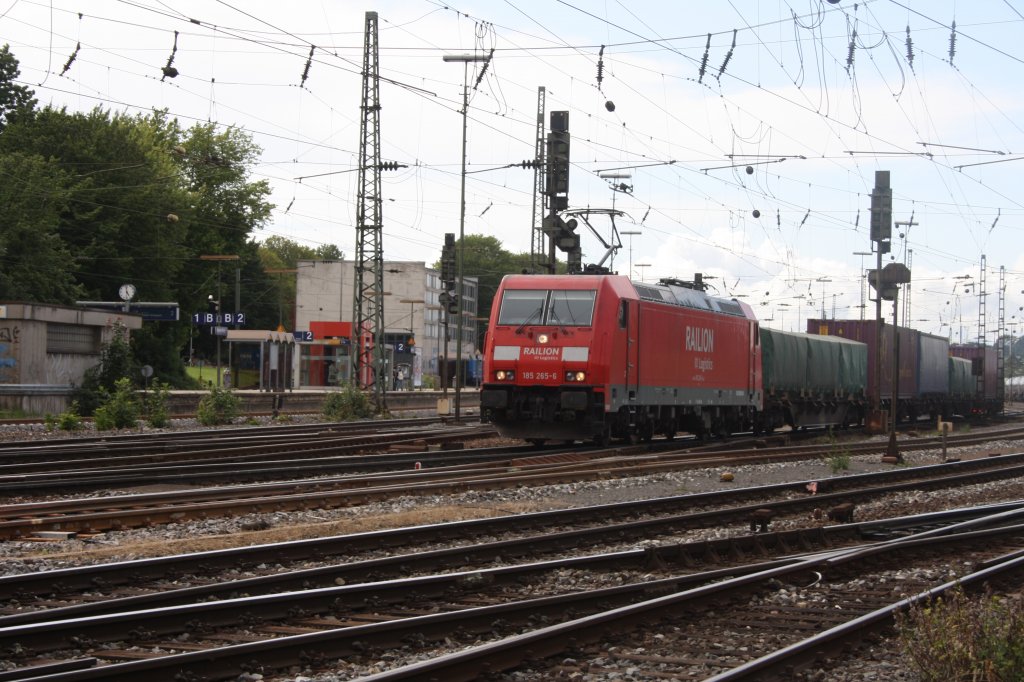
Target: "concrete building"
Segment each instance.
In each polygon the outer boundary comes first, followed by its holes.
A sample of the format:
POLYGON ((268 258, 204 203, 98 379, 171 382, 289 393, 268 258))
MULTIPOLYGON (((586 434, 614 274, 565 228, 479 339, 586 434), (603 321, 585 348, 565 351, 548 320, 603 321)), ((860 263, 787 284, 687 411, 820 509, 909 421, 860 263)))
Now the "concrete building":
POLYGON ((10 302, 0 304, 0 408, 12 410, 20 409, 29 414, 57 414, 67 409, 72 388, 81 384, 86 371, 99 362, 102 346, 113 338, 116 324, 122 325, 129 331, 141 328, 142 316, 134 314, 45 304, 10 302))
MULTIPOLYGON (((445 311, 439 299, 443 291, 439 272, 422 262, 404 261, 384 261, 384 295, 383 303, 385 342, 395 382, 388 390, 424 386, 439 388, 445 354, 445 311)), ((338 329, 320 332, 327 337, 301 341, 297 372, 300 386, 317 386, 348 381, 348 341, 353 317, 355 272, 354 261, 301 260, 297 263, 296 332, 338 329)), ((478 283, 476 277, 465 277, 463 285, 463 309, 462 356, 467 379, 466 384, 471 384, 476 361, 478 283)), ((455 315, 450 315, 447 327, 448 385, 453 384, 457 332, 455 315)))

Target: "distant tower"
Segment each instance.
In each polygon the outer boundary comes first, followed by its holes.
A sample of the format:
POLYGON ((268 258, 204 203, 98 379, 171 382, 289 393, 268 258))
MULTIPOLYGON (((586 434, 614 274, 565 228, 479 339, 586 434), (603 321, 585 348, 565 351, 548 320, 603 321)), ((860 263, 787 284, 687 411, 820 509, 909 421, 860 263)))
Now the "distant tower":
POLYGON ((366 13, 362 88, 360 140, 357 188, 355 275, 352 339, 350 349, 354 382, 372 392, 378 407, 384 407, 387 382, 384 349, 382 213, 379 115, 380 111, 379 90, 378 18, 376 12, 370 11, 366 13))

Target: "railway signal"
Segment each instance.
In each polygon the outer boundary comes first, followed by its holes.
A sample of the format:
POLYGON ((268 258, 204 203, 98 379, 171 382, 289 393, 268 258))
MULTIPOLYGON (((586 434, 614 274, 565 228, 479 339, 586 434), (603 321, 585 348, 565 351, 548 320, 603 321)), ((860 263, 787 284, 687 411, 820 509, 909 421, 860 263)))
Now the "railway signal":
POLYGON ((456 273, 456 258, 455 237, 454 233, 446 233, 441 258, 441 278, 444 291, 450 291, 455 289, 456 273))

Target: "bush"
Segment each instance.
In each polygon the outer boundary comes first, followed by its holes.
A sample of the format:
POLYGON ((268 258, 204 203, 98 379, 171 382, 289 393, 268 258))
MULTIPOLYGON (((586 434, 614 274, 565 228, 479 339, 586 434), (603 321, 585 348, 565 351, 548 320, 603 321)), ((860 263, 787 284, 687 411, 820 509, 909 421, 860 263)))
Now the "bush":
POLYGON ((841 452, 834 452, 828 457, 826 461, 829 466, 832 473, 838 473, 849 469, 851 461, 849 453, 839 451, 841 452))
POLYGON ((83 429, 84 425, 79 412, 78 402, 72 401, 69 406, 68 410, 55 417, 49 414, 45 415, 45 422, 47 430, 59 429, 63 431, 75 431, 83 429))
POLYGON ((101 431, 133 427, 137 425, 142 408, 141 402, 135 393, 130 379, 122 378, 115 381, 115 391, 94 411, 94 422, 96 429, 101 431))
POLYGON ((897 618, 901 644, 912 666, 924 682, 947 682, 953 680, 969 680, 981 682, 999 682, 1024 679, 1024 609, 1021 600, 988 595, 971 599, 959 588, 937 599, 916 604, 897 618))
POLYGON ((229 390, 215 387, 200 400, 197 410, 197 418, 201 425, 208 426, 229 424, 239 415, 240 407, 240 399, 229 390))
POLYGON ((325 400, 322 412, 327 419, 338 421, 372 417, 375 412, 375 407, 367 395, 351 384, 347 384, 339 391, 330 393, 325 400))
POLYGON ((152 384, 152 390, 145 395, 143 403, 145 417, 148 424, 154 428, 163 428, 169 425, 170 419, 167 404, 169 393, 169 384, 155 379, 152 384))
POLYGON ((127 330, 123 324, 115 323, 110 341, 104 344, 101 349, 99 363, 85 372, 82 385, 73 391, 73 399, 78 403, 80 414, 91 415, 108 399, 111 393, 116 392, 117 381, 123 378, 138 376, 137 363, 133 360, 127 330))

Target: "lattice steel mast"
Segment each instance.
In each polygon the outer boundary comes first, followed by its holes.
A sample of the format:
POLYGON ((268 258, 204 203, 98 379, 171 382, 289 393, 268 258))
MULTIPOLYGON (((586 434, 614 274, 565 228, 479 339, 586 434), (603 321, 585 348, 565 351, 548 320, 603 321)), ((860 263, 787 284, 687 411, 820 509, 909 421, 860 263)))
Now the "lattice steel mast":
POLYGON ((547 195, 545 191, 546 135, 545 111, 546 107, 546 88, 540 85, 538 92, 534 166, 535 171, 531 242, 531 270, 534 274, 543 272, 554 273, 555 254, 553 240, 544 232, 543 221, 547 213, 547 195))
MULTIPOLYGON (((987 331, 986 326, 986 308, 987 286, 986 280, 987 270, 987 262, 986 255, 982 253, 981 258, 980 278, 978 287, 979 303, 979 313, 978 342, 983 363, 985 357, 986 335, 987 331)), ((978 394, 984 398, 987 385, 986 387, 985 368, 984 363, 982 369, 977 378, 977 384, 978 394)))
POLYGON ((356 244, 352 343, 350 347, 353 366, 352 378, 360 386, 371 392, 379 407, 384 407, 387 381, 384 349, 382 215, 379 110, 379 83, 378 14, 368 10, 365 25, 360 137, 360 152, 357 187, 356 244))
MULTIPOLYGON (((1006 271, 1005 266, 1000 266, 999 273, 998 306, 998 328, 996 346, 996 359, 997 365, 996 370, 998 390, 1002 392, 998 397, 999 404, 1003 404, 1006 389, 1005 378, 1005 326, 1006 322, 1005 315, 1005 291, 1006 287, 1005 278, 1006 271)), ((1012 358, 1012 345, 1010 352, 1012 358)))

